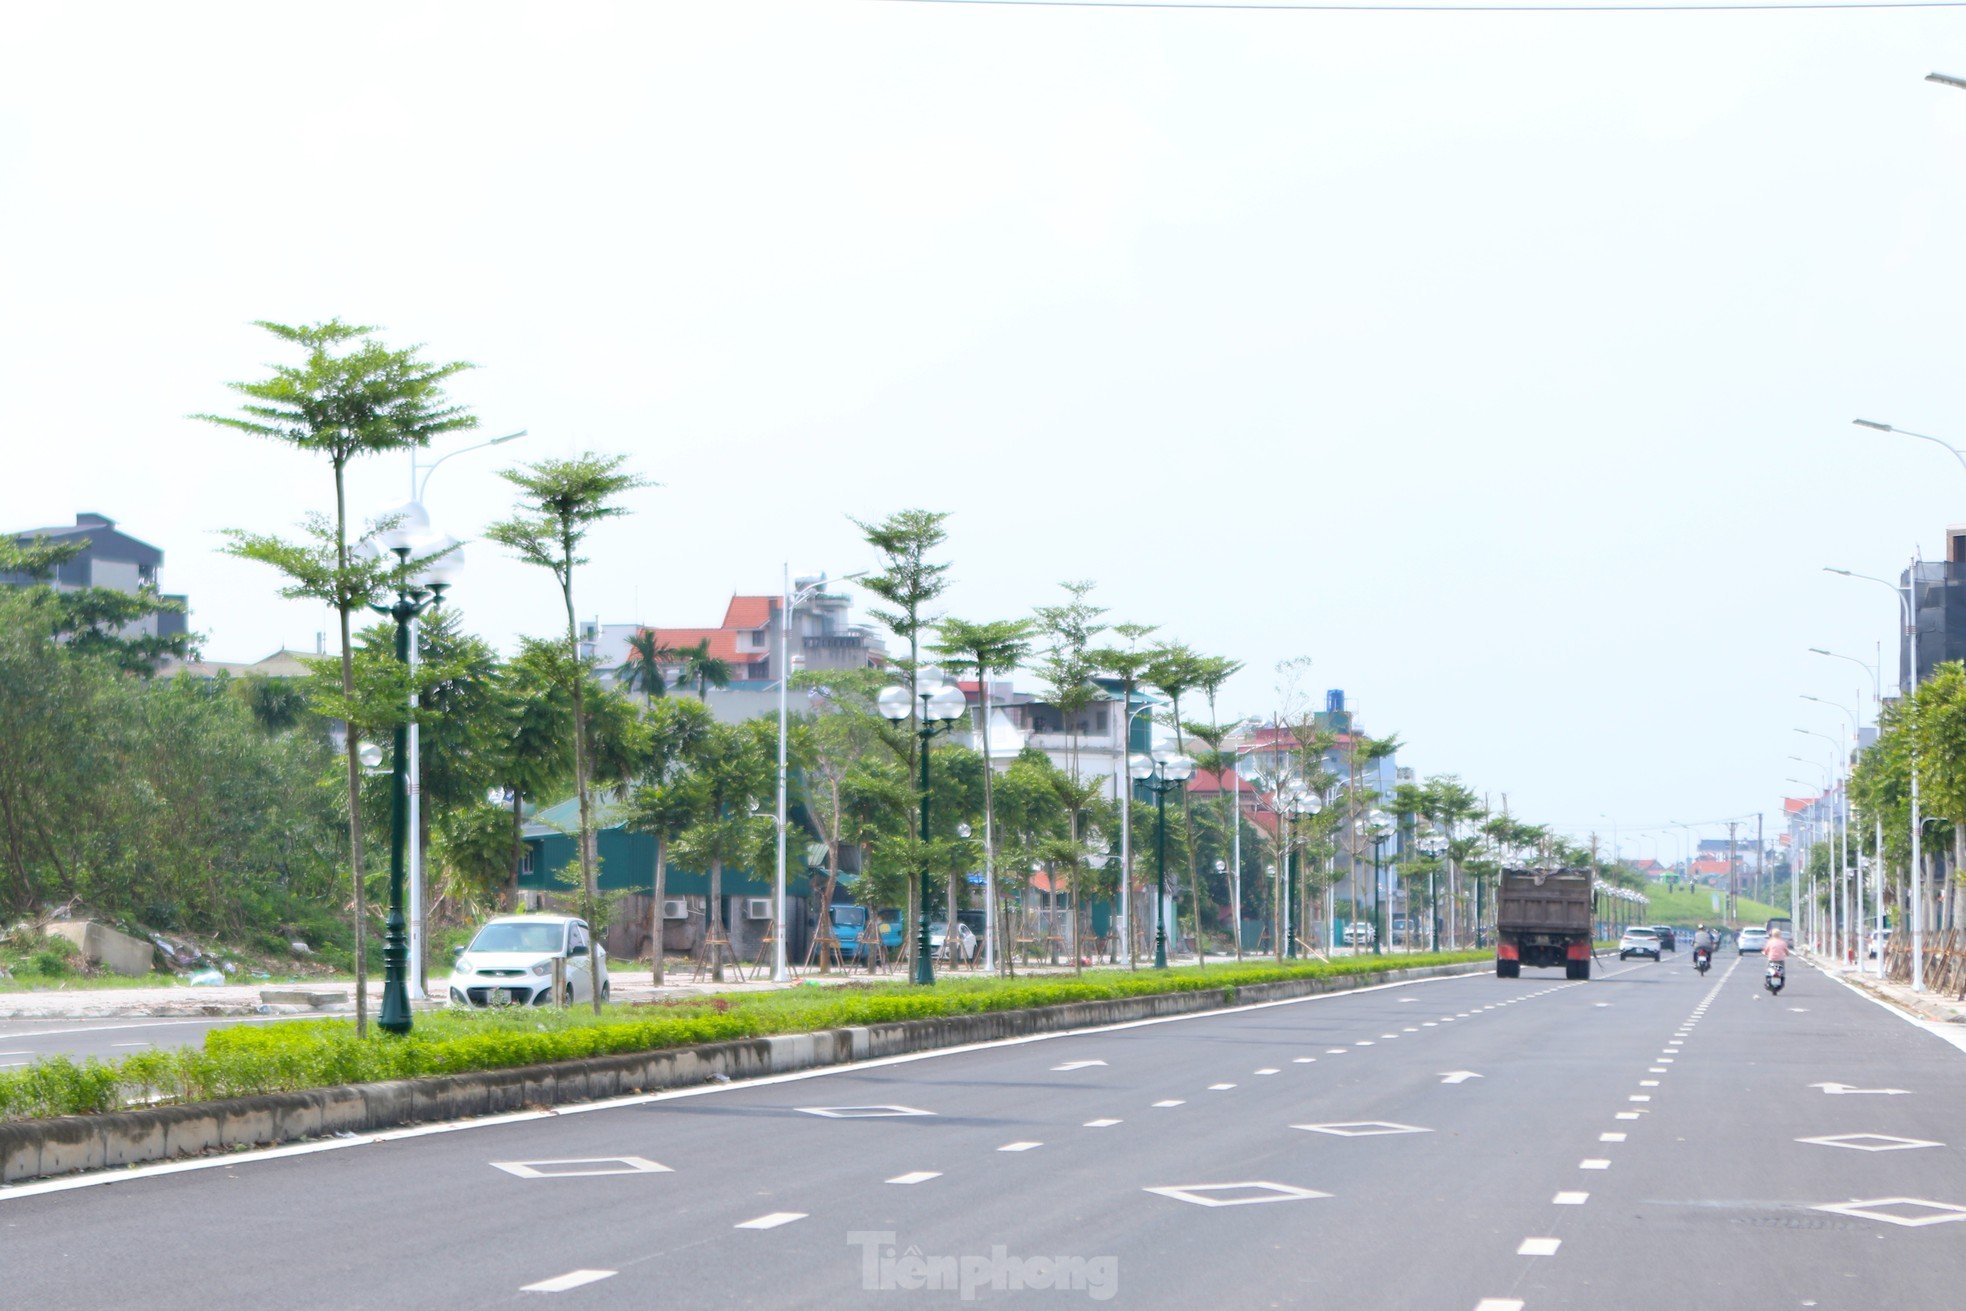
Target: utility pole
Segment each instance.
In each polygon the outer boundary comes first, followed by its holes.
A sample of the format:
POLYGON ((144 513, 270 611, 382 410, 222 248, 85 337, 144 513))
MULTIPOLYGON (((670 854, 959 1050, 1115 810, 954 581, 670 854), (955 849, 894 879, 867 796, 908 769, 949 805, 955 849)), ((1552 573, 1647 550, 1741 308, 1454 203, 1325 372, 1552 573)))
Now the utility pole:
POLYGON ((1728 856, 1728 890, 1726 916, 1730 922, 1738 918, 1738 868, 1736 854, 1736 832, 1739 821, 1729 821, 1728 856))
POLYGON ((1766 849, 1763 831, 1763 815, 1758 813, 1756 817, 1757 825, 1756 848, 1757 855, 1756 868, 1756 885, 1758 894, 1757 899, 1766 902, 1769 896, 1765 866, 1766 849))

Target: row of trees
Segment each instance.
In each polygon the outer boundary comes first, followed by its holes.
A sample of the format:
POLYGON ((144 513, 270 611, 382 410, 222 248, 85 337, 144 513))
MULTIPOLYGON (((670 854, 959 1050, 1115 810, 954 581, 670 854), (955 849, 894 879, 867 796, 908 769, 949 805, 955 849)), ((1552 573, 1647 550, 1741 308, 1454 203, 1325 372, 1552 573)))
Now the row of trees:
MULTIPOLYGON (((1921 845, 1923 906, 1922 921, 1928 932, 1959 928, 1960 871, 1966 870, 1966 665, 1943 663, 1908 695, 1883 707, 1878 740, 1858 756, 1849 781, 1853 815, 1848 829, 1852 853, 1882 860, 1886 875, 1886 903, 1901 912, 1910 906, 1912 775, 1917 772, 1920 810, 1926 833, 1921 845), (1878 829, 1882 829, 1883 851, 1877 851, 1878 829)), ((1819 843, 1812 852, 1817 896, 1827 899, 1834 884, 1829 846, 1819 843)), ((1908 917, 1894 912, 1893 919, 1903 924, 1908 917)))

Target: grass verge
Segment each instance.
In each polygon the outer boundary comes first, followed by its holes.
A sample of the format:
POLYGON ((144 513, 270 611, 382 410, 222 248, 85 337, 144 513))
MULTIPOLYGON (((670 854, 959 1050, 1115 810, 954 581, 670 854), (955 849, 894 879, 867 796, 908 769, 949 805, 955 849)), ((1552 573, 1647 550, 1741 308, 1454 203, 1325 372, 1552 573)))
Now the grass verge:
POLYGON ((200 1047, 145 1051, 112 1061, 44 1058, 22 1070, 0 1073, 0 1120, 103 1113, 136 1104, 183 1103, 358 1083, 519 1067, 549 1062, 842 1027, 1169 993, 1220 991, 1231 1001, 1241 986, 1300 978, 1353 976, 1489 959, 1487 951, 1367 957, 1290 965, 1218 965, 1176 972, 1108 970, 1067 977, 945 979, 928 990, 901 983, 798 987, 777 991, 608 1007, 597 1017, 589 1009, 438 1012, 418 1018, 410 1036, 357 1039, 344 1021, 304 1021, 214 1029, 200 1047))

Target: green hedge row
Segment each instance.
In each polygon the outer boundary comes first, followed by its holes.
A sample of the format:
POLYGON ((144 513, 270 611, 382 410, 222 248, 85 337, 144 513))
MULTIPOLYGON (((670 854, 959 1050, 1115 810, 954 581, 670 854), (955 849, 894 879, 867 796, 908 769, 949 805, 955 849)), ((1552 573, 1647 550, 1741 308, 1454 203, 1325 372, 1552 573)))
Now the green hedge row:
POLYGON ((100 1113, 160 1102, 184 1103, 348 1084, 519 1067, 557 1061, 824 1029, 1157 994, 1220 990, 1232 1001, 1238 987, 1302 977, 1348 976, 1485 959, 1488 953, 1463 952, 1356 958, 1282 966, 1247 963, 1168 972, 1107 970, 1076 976, 946 978, 930 990, 899 983, 810 985, 769 992, 715 995, 660 1003, 610 1006, 598 1018, 588 1009, 448 1011, 419 1015, 410 1036, 357 1038, 345 1019, 231 1026, 208 1033, 203 1046, 140 1052, 111 1062, 46 1057, 21 1071, 0 1074, 0 1120, 100 1113))

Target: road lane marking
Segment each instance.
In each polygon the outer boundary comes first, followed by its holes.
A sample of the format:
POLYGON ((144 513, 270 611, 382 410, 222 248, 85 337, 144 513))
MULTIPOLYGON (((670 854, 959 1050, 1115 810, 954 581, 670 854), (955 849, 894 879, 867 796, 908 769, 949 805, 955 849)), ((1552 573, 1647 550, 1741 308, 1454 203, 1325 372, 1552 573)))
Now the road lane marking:
POLYGON ((620 1156, 599 1158, 575 1158, 523 1161, 496 1161, 488 1163, 495 1168, 519 1178, 532 1179, 586 1177, 608 1175, 670 1173, 670 1167, 639 1156, 620 1156), (548 1167, 575 1167, 562 1169, 548 1167))
POLYGON ((1635 1094, 1628 1097, 1628 1101, 1636 1103, 1648 1102, 1652 1099, 1650 1095, 1646 1094, 1635 1094))
POLYGON ((918 1184, 941 1176, 941 1172, 925 1171, 914 1171, 890 1178, 886 1182, 890 1184, 905 1185, 918 1184))
POLYGON ((1450 1085, 1463 1083, 1471 1079, 1478 1079, 1484 1076, 1474 1072, 1461 1070, 1452 1072, 1442 1072, 1442 1083, 1450 1085))
POLYGON ((1491 1298, 1484 1298, 1475 1306, 1475 1311, 1523 1311, 1524 1301, 1517 1299, 1491 1298))
POLYGON ((1168 1099, 1152 1103, 1153 1106, 1159 1108, 1166 1108, 1177 1107, 1186 1103, 1182 1099, 1168 1099))
POLYGON ((1330 1194, 1295 1186, 1265 1181, 1251 1181, 1236 1183, 1148 1187, 1142 1190, 1208 1208, 1296 1200, 1327 1198, 1330 1194), (1245 1195, 1216 1196, 1238 1192, 1245 1195))
POLYGON ((1306 1057, 1293 1058, 1293 1063, 1315 1063, 1315 1057, 1306 1057))
POLYGON ((1656 1087, 1660 1086, 1661 1081, 1654 1079, 1640 1080, 1640 1087, 1656 1087))
POLYGON ((1123 1122, 1118 1118, 1102 1118, 1084 1122, 1083 1127, 1098 1128, 1109 1127, 1123 1122))
POLYGON ((1325 1054, 1345 1054, 1349 1049, 1344 1048, 1335 1048, 1327 1049, 1325 1054))
POLYGON ((843 1119, 907 1117, 916 1116, 933 1116, 935 1112, 899 1105, 873 1105, 867 1106, 817 1107, 800 1107, 796 1109, 804 1113, 824 1118, 843 1119))
POLYGON ((1092 1067, 1107 1066, 1107 1061, 1095 1059, 1068 1061, 1052 1067, 1052 1072, 1067 1072, 1092 1067))
POLYGON ((1517 1254, 1527 1256, 1554 1256, 1562 1244, 1560 1239, 1549 1237, 1532 1237, 1524 1239, 1517 1249, 1517 1254))
POLYGON ((1043 1146, 1043 1142, 1024 1140, 1020 1140, 1000 1146, 996 1151, 1003 1152, 1023 1152, 1043 1146))
POLYGON ((1590 1158, 1580 1162, 1579 1168, 1585 1170, 1609 1170, 1611 1162, 1604 1158, 1590 1158))
POLYGON ((1856 1094, 1861 1095, 1909 1095, 1907 1090, 1891 1088, 1860 1088, 1836 1082, 1825 1082, 1808 1085, 1809 1087, 1821 1089, 1825 1094, 1834 1095, 1856 1094))
POLYGON ((1343 1137, 1358 1137, 1383 1136, 1433 1132, 1426 1128, 1393 1122, 1377 1121, 1360 1122, 1338 1122, 1307 1124, 1292 1124, 1291 1128, 1343 1137))
POLYGON ((1851 1134, 1799 1138, 1794 1141, 1806 1144, 1845 1148, 1869 1152, 1890 1151, 1945 1146, 1941 1142, 1874 1133, 1855 1133, 1851 1134))
POLYGON ((748 1230, 765 1230, 779 1227, 806 1218, 809 1213, 785 1212, 773 1212, 735 1225, 734 1228, 748 1230))
POLYGON ((1372 1040, 1358 1040, 1352 1045, 1359 1047, 1366 1047, 1375 1045, 1372 1040))
POLYGON ((1581 1191, 1560 1191, 1552 1198, 1552 1203, 1558 1205, 1584 1205, 1590 1193, 1581 1191))
POLYGON ((1628 1134, 1621 1132, 1607 1132, 1599 1134, 1599 1142, 1617 1143, 1626 1141, 1628 1134))
POLYGON ((524 1286, 520 1291, 553 1293, 566 1291, 615 1276, 617 1271, 582 1269, 524 1286))
POLYGON ((1225 1083, 1210 1084, 1208 1090, 1213 1091, 1222 1091, 1234 1089, 1237 1085, 1234 1083, 1225 1083))
POLYGON ((1810 1209, 1881 1221, 1904 1227, 1918 1227, 1956 1221, 1966 1220, 1966 1207, 1906 1197, 1851 1200, 1846 1203, 1819 1205, 1810 1209))
POLYGON ((1254 1073, 1259 1076, 1269 1075, 1273 1075, 1280 1072, 1277 1068, 1266 1067, 1257 1069, 1254 1073))

